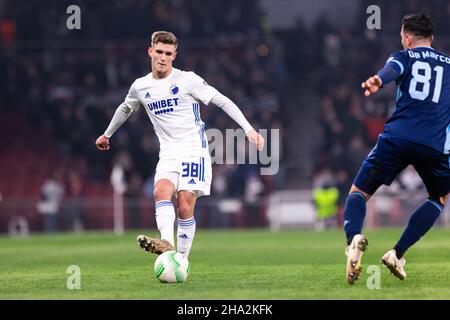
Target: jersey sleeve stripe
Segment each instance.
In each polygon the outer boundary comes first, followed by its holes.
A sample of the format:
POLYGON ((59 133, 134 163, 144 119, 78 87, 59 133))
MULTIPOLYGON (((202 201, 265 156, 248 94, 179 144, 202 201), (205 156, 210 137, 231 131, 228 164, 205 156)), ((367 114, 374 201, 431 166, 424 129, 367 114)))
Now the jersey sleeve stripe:
POLYGON ((397 64, 400 68, 400 75, 403 74, 404 70, 404 67, 402 63, 397 60, 393 60, 395 59, 391 60, 388 62, 393 62, 397 64))

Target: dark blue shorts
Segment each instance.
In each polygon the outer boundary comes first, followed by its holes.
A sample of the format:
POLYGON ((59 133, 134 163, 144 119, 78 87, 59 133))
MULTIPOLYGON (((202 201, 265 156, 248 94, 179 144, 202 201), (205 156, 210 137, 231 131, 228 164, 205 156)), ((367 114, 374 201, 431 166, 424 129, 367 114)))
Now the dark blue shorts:
POLYGON ((413 165, 424 183, 430 196, 437 197, 441 197, 447 195, 450 191, 450 159, 448 154, 444 154, 430 147, 399 138, 380 135, 375 147, 364 161, 355 179, 354 183, 356 187, 369 194, 374 194, 381 184, 390 185, 400 172, 409 165, 413 165))

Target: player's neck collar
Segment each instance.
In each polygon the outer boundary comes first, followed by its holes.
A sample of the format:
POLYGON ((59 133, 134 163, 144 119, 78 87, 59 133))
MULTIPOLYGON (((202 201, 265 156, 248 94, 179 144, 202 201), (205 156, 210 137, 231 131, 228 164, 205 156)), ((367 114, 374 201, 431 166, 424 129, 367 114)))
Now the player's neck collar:
POLYGON ((153 72, 150 73, 152 79, 158 81, 168 79, 173 75, 175 67, 174 69, 173 66, 170 72, 166 77, 162 78, 157 78, 153 77, 153 72))
POLYGON ((424 45, 419 45, 421 46, 417 46, 413 48, 426 48, 430 49, 435 50, 433 47, 424 45))

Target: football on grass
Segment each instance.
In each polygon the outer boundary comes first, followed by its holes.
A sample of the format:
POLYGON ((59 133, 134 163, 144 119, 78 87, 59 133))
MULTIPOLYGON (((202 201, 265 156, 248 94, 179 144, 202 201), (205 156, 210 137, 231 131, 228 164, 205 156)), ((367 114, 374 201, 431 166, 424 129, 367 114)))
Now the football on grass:
POLYGON ((158 256, 155 262, 154 267, 154 273, 156 277, 160 282, 167 283, 180 283, 184 282, 188 278, 189 270, 190 269, 188 260, 183 257, 182 254, 176 251, 167 251, 158 256))

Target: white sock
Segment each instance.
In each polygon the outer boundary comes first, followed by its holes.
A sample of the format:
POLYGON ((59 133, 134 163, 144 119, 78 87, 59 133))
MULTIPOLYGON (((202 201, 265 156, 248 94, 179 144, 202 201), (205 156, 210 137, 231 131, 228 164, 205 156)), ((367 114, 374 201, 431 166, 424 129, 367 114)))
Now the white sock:
POLYGON ((158 229, 160 231, 161 239, 164 239, 168 241, 174 246, 174 231, 175 211, 172 202, 169 200, 162 200, 155 203, 155 207, 156 211, 155 215, 158 229))
POLYGON ((189 255, 195 234, 196 226, 196 222, 194 217, 185 220, 181 219, 178 219, 177 238, 177 251, 181 253, 187 259, 189 255))

